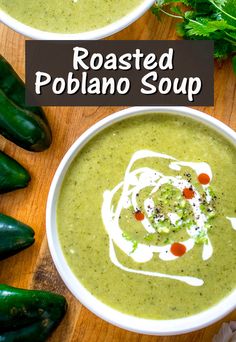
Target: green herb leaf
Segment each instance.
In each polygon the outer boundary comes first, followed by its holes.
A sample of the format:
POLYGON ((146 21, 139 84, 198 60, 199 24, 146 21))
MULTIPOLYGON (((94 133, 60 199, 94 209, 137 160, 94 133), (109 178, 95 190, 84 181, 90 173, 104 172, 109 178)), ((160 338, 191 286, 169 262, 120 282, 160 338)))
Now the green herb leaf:
POLYGON ((205 39, 210 40, 214 40, 215 45, 214 57, 219 60, 225 59, 232 56, 234 69, 235 71, 236 37, 236 0, 184 0, 180 1, 168 0, 158 0, 152 9, 153 14, 160 18, 161 14, 164 14, 181 20, 177 25, 176 30, 178 35, 186 39, 197 40, 205 39))

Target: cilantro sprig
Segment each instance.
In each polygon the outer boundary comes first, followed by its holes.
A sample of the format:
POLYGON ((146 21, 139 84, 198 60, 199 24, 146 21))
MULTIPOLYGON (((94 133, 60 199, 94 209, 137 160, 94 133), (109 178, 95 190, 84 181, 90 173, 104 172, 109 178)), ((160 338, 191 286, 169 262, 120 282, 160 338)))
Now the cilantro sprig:
POLYGON ((155 4, 152 8, 152 12, 160 19, 162 13, 180 20, 176 27, 177 34, 185 39, 194 40, 213 40, 215 43, 214 55, 216 59, 221 60, 231 57, 232 58, 233 68, 236 74, 236 0, 184 0, 180 1, 172 0, 157 0, 155 4))

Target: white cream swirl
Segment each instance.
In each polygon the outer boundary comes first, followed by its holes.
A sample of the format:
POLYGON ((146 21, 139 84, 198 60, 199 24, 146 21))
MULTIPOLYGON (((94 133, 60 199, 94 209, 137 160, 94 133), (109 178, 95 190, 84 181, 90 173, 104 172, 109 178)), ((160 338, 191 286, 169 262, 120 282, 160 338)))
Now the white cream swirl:
POLYGON ((232 226, 233 229, 236 230, 236 218, 232 217, 226 217, 230 222, 232 226))
MULTIPOLYGON (((135 262, 142 263, 150 261, 153 257, 154 253, 158 253, 161 260, 168 261, 179 258, 171 253, 171 244, 160 246, 141 243, 137 243, 136 249, 133 251, 133 242, 125 238, 122 230, 119 224, 119 218, 123 209, 131 206, 136 210, 140 210, 137 200, 137 195, 143 188, 152 187, 149 197, 145 199, 144 204, 145 212, 144 219, 140 222, 147 233, 155 233, 156 231, 150 219, 153 213, 155 206, 152 196, 165 184, 170 184, 175 188, 182 192, 186 188, 191 188, 194 192, 194 197, 188 201, 192 209, 196 225, 186 230, 190 238, 180 243, 185 246, 187 252, 194 248, 196 234, 204 233, 206 240, 203 246, 202 259, 207 260, 212 256, 213 250, 212 245, 208 236, 206 226, 207 218, 201 209, 201 196, 197 189, 187 180, 178 175, 176 176, 167 176, 154 169, 147 167, 143 167, 132 170, 134 163, 138 160, 148 158, 159 158, 169 160, 169 168, 175 171, 180 171, 182 167, 188 167, 194 170, 197 176, 203 173, 208 175, 212 180, 212 172, 210 167, 207 163, 199 162, 200 163, 178 161, 173 157, 168 155, 147 150, 139 150, 133 154, 125 172, 124 180, 111 190, 106 190, 103 195, 102 214, 102 218, 107 232, 109 236, 110 247, 110 258, 113 264, 122 269, 128 272, 146 275, 173 279, 181 281, 193 286, 200 286, 204 284, 203 280, 195 277, 164 274, 156 272, 143 271, 126 267, 119 262, 116 255, 114 244, 124 252, 128 257, 132 258, 135 262), (113 197, 120 191, 121 195, 117 205, 114 208, 113 197)), ((177 214, 170 212, 167 216, 173 225, 178 225, 179 218, 177 214)), ((208 187, 210 185, 202 185, 206 195, 206 201, 210 204, 211 196, 208 187)))

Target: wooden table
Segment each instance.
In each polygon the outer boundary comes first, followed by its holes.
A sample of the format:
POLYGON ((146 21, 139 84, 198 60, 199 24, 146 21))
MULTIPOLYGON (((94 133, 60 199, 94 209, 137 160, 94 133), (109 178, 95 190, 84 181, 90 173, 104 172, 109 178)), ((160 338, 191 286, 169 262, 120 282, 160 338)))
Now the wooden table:
MULTIPOLYGON (((109 324, 92 314, 76 300, 72 296, 65 287, 57 273, 51 259, 47 244, 45 232, 45 210, 47 197, 51 181, 62 157, 74 141, 89 127, 95 122, 121 108, 109 107, 94 107, 90 108, 78 107, 69 107, 59 108, 53 107, 45 109, 52 128, 54 140, 51 148, 46 152, 33 154, 17 147, 13 144, 0 137, 0 148, 25 165, 32 175, 32 181, 26 189, 0 196, 0 211, 21 220, 35 228, 36 234, 36 242, 32 247, 9 259, 1 262, 0 275, 0 282, 19 287, 52 290, 64 294, 69 302, 69 310, 63 322, 50 339, 51 342, 94 342, 109 342, 113 341, 138 342, 154 341, 165 342, 190 341, 204 342, 211 341, 213 336, 218 330, 220 326, 220 322, 200 331, 185 335, 173 337, 156 337, 141 335, 125 331, 109 324)), ((236 130, 236 79, 232 71, 231 62, 227 61, 221 65, 215 65, 215 107, 200 107, 199 109, 218 118, 236 130)), ((125 30, 115 35, 110 39, 178 39, 175 35, 175 20, 164 18, 162 22, 157 22, 150 12, 125 30)), ((4 55, 24 79, 24 48, 25 38, 0 24, 0 53, 4 55)), ((236 319, 236 311, 224 319, 226 321, 236 319)))

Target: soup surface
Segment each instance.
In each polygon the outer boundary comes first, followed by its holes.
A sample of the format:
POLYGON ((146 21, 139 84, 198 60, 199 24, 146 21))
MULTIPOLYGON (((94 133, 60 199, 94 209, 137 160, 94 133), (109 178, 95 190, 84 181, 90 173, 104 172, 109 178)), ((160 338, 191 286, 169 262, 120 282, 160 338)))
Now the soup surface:
POLYGON ((212 129, 189 118, 163 114, 149 114, 127 119, 113 125, 96 135, 81 151, 71 165, 64 179, 57 207, 58 232, 64 254, 71 269, 84 286, 101 301, 122 312, 144 318, 169 319, 184 317, 197 313, 212 306, 234 290, 236 285, 236 160, 236 150, 234 146, 212 129))
POLYGON ((44 31, 64 33, 73 33, 84 32, 104 27, 122 18, 141 4, 145 0, 119 0, 118 2, 115 0, 63 0, 23 0, 0 0, 0 8, 14 18, 27 25, 44 31))

